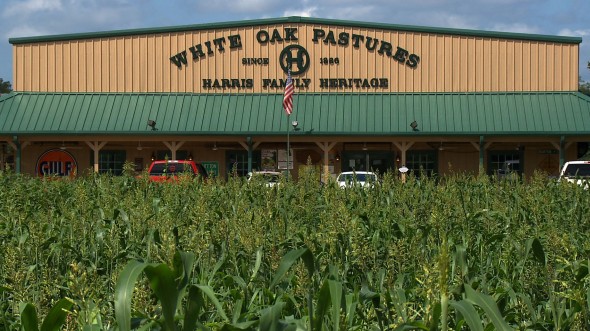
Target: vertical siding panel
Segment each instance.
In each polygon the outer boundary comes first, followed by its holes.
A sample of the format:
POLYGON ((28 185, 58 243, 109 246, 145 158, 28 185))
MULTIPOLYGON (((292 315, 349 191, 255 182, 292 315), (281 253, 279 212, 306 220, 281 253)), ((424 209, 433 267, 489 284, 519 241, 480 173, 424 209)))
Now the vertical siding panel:
POLYGON ((500 65, 499 50, 500 44, 498 39, 491 39, 490 42, 490 77, 491 81, 490 88, 491 91, 498 91, 499 89, 500 65))
POLYGON ((467 66, 467 91, 470 92, 475 91, 477 87, 476 84, 477 75, 476 64, 477 57, 476 56, 476 40, 472 38, 466 38, 467 50, 466 56, 467 66))
POLYGON ((416 35, 411 39, 413 40, 412 45, 413 45, 412 49, 414 49, 414 53, 420 56, 420 62, 417 67, 411 70, 411 74, 413 78, 412 81, 412 85, 408 87, 410 91, 420 91, 422 87, 422 73, 424 69, 422 61, 423 61, 425 55, 423 51, 421 42, 422 38, 422 33, 416 35))
POLYGON ((118 63, 117 53, 118 39, 109 39, 107 43, 108 47, 107 55, 108 57, 108 66, 103 70, 108 72, 108 82, 105 91, 112 92, 118 92, 118 73, 117 69, 118 63))
POLYGON ((429 77, 429 83, 428 92, 437 92, 438 68, 438 63, 439 63, 437 50, 438 52, 437 41, 438 39, 436 35, 430 35, 428 43, 430 61, 429 62, 428 71, 430 72, 429 77))
POLYGON ((31 73, 30 74, 32 81, 30 90, 33 91, 38 91, 39 89, 39 49, 38 45, 35 45, 31 47, 31 64, 30 69, 31 73))
POLYGON ((163 38, 161 34, 159 34, 154 37, 154 52, 155 56, 154 71, 153 75, 154 83, 152 91, 155 92, 163 90, 162 82, 163 76, 163 68, 171 62, 167 59, 174 54, 167 54, 168 50, 163 48, 162 42, 163 38), (163 56, 166 54, 167 56, 163 56))
POLYGON ((142 36, 134 36, 132 39, 132 64, 133 68, 132 79, 132 92, 139 92, 141 89, 141 61, 137 58, 141 56, 140 40, 142 36))
POLYGON ((559 46, 555 45, 552 53, 554 58, 553 63, 553 68, 552 72, 554 76, 552 80, 549 81, 553 82, 553 90, 559 91, 563 90, 563 85, 565 77, 564 76, 564 72, 562 69, 562 63, 564 63, 562 55, 563 48, 559 46))
POLYGON ((73 92, 77 92, 81 89, 79 87, 81 76, 82 78, 82 73, 80 73, 80 66, 81 58, 80 60, 81 53, 79 49, 79 41, 72 41, 70 44, 70 59, 71 57, 70 73, 71 89, 73 92))
POLYGON ((75 76, 77 71, 79 75, 78 80, 77 88, 77 92, 81 92, 86 91, 88 73, 86 69, 86 65, 88 61, 87 58, 86 44, 81 41, 77 41, 76 46, 78 53, 78 60, 77 67, 73 73, 75 76))
POLYGON ((147 37, 145 41, 146 45, 145 44, 146 53, 141 55, 146 58, 145 71, 145 76, 146 92, 155 91, 155 75, 154 77, 156 60, 155 59, 156 54, 154 45, 155 43, 155 36, 152 35, 147 37))
MULTIPOLYGON (((174 65, 168 62, 168 65, 163 67, 164 77, 163 81, 164 85, 163 92, 170 92, 172 89, 172 85, 173 77, 179 69, 174 65)), ((173 40, 173 34, 170 33, 165 35, 164 42, 164 49, 167 49, 167 53, 171 56, 180 52, 180 50, 176 47, 176 43, 173 40)))
POLYGON ((513 86, 514 90, 519 91, 523 91, 523 81, 524 77, 523 73, 524 67, 523 62, 523 51, 522 47, 523 45, 521 41, 514 41, 514 53, 512 61, 513 61, 513 72, 514 70, 513 81, 514 79, 513 86))
POLYGON ((193 56, 189 49, 191 47, 199 43, 195 38, 196 33, 193 32, 187 35, 185 39, 185 49, 187 52, 187 59, 188 67, 182 70, 186 70, 186 85, 184 90, 187 92, 196 92, 195 88, 198 86, 200 80, 196 73, 198 70, 198 60, 193 60, 193 56))
POLYGON ((189 56, 190 51, 188 50, 186 38, 187 38, 187 33, 180 33, 176 35, 177 47, 180 53, 182 51, 187 51, 187 66, 184 66, 180 71, 179 69, 178 74, 176 77, 176 88, 171 92, 182 92, 186 91, 187 85, 187 76, 190 70, 192 64, 192 60, 189 59, 193 56, 189 56))
POLYGON ((124 37, 124 60, 123 64, 124 70, 123 68, 124 76, 124 92, 132 92, 132 78, 133 72, 132 63, 133 59, 132 46, 132 37, 124 37))
POLYGON ((522 42, 523 47, 522 48, 523 52, 522 53, 523 75, 522 84, 522 91, 531 91, 532 89, 531 83, 532 79, 531 68, 532 62, 531 64, 532 59, 531 50, 532 49, 531 42, 525 41, 527 42, 522 42))
POLYGON ((47 44, 47 55, 46 59, 47 71, 46 77, 47 83, 45 90, 54 91, 56 90, 56 67, 57 63, 56 58, 56 44, 52 42, 47 44))
POLYGON ((149 78, 148 73, 148 57, 149 55, 147 45, 147 36, 141 36, 138 41, 138 51, 136 54, 135 59, 138 63, 138 92, 147 92, 148 88, 148 82, 149 78))
POLYGON ((91 51, 88 52, 91 56, 91 60, 90 64, 88 68, 89 72, 91 72, 92 76, 90 81, 91 87, 88 91, 96 91, 100 92, 101 84, 100 70, 100 66, 102 62, 102 56, 100 44, 100 40, 92 40, 90 43, 91 51))
POLYGON ((66 43, 60 43, 55 45, 55 57, 56 61, 55 66, 55 91, 64 91, 64 84, 63 84, 65 77, 65 61, 64 50, 66 43))
POLYGON ((446 81, 445 72, 445 37, 443 36, 437 35, 435 44, 436 50, 435 49, 436 55, 436 61, 435 65, 436 75, 436 83, 435 92, 441 92, 445 90, 445 79, 446 81))
POLYGON ((484 58, 485 56, 484 51, 483 42, 482 38, 476 38, 475 40, 476 46, 474 55, 476 60, 475 64, 476 66, 476 91, 484 91, 484 58))
POLYGON ((555 47, 554 43, 546 44, 544 53, 546 57, 546 66, 545 64, 546 72, 546 77, 544 90, 550 90, 555 91, 556 83, 555 79, 557 78, 555 75, 556 68, 555 59, 556 61, 555 47))
POLYGON ((459 38, 455 36, 451 36, 449 39, 449 46, 447 52, 446 52, 449 59, 449 64, 447 69, 450 73, 446 76, 451 80, 452 91, 455 92, 460 91, 461 88, 460 83, 461 61, 460 42, 459 38))
POLYGON ((72 73, 72 63, 73 61, 71 51, 71 42, 64 42, 62 57, 63 55, 63 76, 62 91, 72 91, 72 78, 73 80, 72 73))
POLYGON ((538 43, 539 47, 538 48, 539 64, 538 62, 539 74, 539 85, 538 89, 540 90, 544 90, 547 88, 548 78, 548 65, 546 47, 544 47, 538 43))
POLYGON ((512 42, 507 42, 505 39, 499 42, 499 55, 498 66, 499 64, 498 73, 498 91, 506 91, 508 90, 507 86, 512 86, 508 78, 513 72, 512 60, 510 60, 513 52, 508 50, 512 47, 512 42))
POLYGON ((12 45, 12 57, 13 61, 12 62, 13 80, 12 85, 13 83, 13 89, 17 91, 23 90, 20 86, 20 81, 22 78, 22 73, 20 68, 19 67, 21 55, 20 57, 20 51, 21 47, 14 45, 12 45))
MULTIPOLYGON (((573 66, 571 73, 573 74, 570 78, 571 83, 572 81, 572 86, 569 90, 577 90, 578 86, 578 82, 579 66, 579 46, 575 46, 575 49, 571 49, 571 56, 572 56, 571 60, 570 65, 573 66)), ((574 46, 571 46, 571 48, 574 48, 574 46)))
POLYGON ((530 63, 531 63, 530 78, 530 85, 532 91, 539 91, 539 85, 540 73, 539 62, 538 45, 535 41, 530 43, 531 50, 530 63))
POLYGON ((101 92, 109 92, 112 78, 110 73, 111 73, 110 67, 111 57, 111 43, 109 39, 100 39, 101 57, 101 63, 100 67, 101 77, 100 81, 101 85, 101 92))

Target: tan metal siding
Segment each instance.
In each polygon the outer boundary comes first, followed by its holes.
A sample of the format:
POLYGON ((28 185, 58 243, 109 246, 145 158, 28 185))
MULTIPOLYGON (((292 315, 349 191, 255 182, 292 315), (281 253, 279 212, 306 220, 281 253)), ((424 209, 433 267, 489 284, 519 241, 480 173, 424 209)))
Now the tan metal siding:
POLYGON ((294 23, 262 26, 192 31, 93 39, 23 44, 14 45, 14 89, 19 91, 94 92, 124 92, 265 93, 277 93, 280 89, 263 89, 261 79, 284 79, 285 75, 279 65, 279 54, 285 46, 294 42, 268 42, 260 45, 255 36, 261 30, 266 30, 272 36, 273 29, 278 29, 284 39, 284 27, 297 28, 298 43, 308 50, 311 63, 309 71, 294 78, 312 79, 309 89, 296 91, 301 92, 484 92, 507 91, 576 91, 578 82, 578 45, 574 44, 425 33, 417 33, 366 28, 294 23), (333 31, 336 42, 341 31, 378 39, 380 43, 375 50, 366 50, 366 39, 359 48, 352 47, 352 36, 347 47, 312 41, 314 28, 321 28, 327 33, 333 31), (320 88, 319 78, 383 78, 388 78, 388 89, 320 88), (417 68, 411 68, 377 52, 383 40, 389 42, 395 52, 397 46, 421 57, 417 68), (214 89, 202 89, 203 79, 224 79, 254 79, 254 88, 214 89), (206 41, 210 42, 214 53, 194 61, 188 47, 201 43, 206 54, 206 41), (168 59, 182 51, 187 51, 187 65, 179 69, 168 59), (242 58, 269 58, 269 65, 242 65, 242 58), (240 34, 242 47, 230 50, 228 36, 240 34), (220 52, 213 44, 213 39, 225 37, 224 51, 220 52), (339 58, 339 65, 321 65, 320 58, 339 58))

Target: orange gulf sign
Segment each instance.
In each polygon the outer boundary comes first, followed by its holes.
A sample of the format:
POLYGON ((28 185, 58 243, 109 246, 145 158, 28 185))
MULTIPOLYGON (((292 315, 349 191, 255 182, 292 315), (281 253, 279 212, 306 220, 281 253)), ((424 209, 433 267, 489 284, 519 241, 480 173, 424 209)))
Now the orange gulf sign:
POLYGON ((38 158, 36 169, 37 176, 71 176, 75 175, 77 167, 76 159, 68 152, 60 149, 53 149, 47 151, 38 158))

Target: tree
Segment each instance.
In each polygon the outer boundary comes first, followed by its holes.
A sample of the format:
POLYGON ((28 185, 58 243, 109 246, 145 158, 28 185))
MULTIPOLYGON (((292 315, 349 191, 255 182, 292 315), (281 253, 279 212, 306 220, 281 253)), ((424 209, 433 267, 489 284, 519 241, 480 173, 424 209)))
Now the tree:
POLYGON ((1 77, 0 80, 0 94, 9 93, 12 91, 12 87, 10 82, 8 81, 4 81, 1 77))

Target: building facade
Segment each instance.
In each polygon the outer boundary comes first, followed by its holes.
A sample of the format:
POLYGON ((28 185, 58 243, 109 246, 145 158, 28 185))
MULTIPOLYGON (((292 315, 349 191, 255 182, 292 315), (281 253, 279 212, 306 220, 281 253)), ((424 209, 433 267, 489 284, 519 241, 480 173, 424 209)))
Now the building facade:
POLYGON ((304 167, 319 167, 326 175, 348 170, 396 171, 401 165, 430 174, 445 175, 454 172, 501 174, 509 170, 528 175, 538 170, 556 176, 562 163, 585 155, 590 137, 590 99, 578 92, 580 38, 409 26, 295 17, 159 28, 9 39, 13 47, 14 92, 0 97, 0 161, 20 172, 38 175, 70 175, 86 170, 120 173, 125 162, 134 162, 137 171, 143 171, 152 159, 192 158, 204 164, 213 175, 224 176, 231 172, 243 175, 252 170, 287 170, 295 177, 304 167), (282 107, 283 93, 289 72, 295 86, 294 112, 288 117, 282 107), (292 152, 287 159, 287 145, 292 152))

